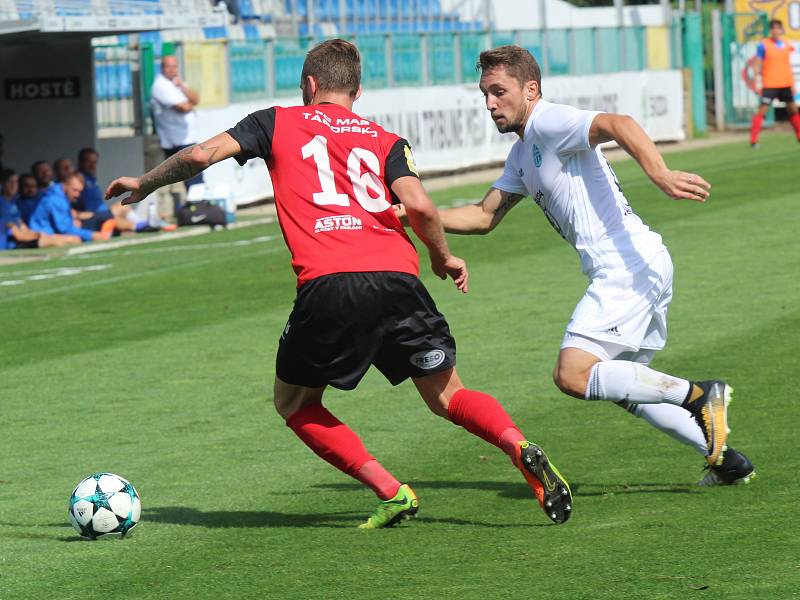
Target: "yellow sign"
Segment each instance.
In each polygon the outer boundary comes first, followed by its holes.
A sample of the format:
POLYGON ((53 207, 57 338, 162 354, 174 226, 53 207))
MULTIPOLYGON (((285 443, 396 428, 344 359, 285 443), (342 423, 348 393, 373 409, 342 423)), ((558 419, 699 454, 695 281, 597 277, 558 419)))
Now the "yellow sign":
POLYGON ((228 105, 229 101, 227 81, 227 66, 226 49, 224 43, 219 41, 206 41, 202 42, 187 42, 183 44, 184 79, 189 86, 197 90, 200 97, 200 108, 228 105))
POLYGON ((409 170, 415 174, 415 175, 419 176, 419 175, 411 149, 407 144, 404 149, 405 154, 409 170))
POLYGON ((737 13, 762 12, 766 13, 768 20, 777 19, 782 21, 786 39, 800 41, 800 0, 736 0, 735 7, 737 13))

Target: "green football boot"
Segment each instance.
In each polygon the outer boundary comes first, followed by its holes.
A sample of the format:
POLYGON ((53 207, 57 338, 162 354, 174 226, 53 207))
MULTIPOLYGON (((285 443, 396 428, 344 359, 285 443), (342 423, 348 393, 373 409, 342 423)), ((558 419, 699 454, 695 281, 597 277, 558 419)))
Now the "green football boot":
POLYGON ((383 501, 369 518, 358 527, 362 529, 378 529, 391 527, 402 520, 414 517, 418 511, 419 503, 418 498, 408 484, 402 484, 393 498, 383 501))

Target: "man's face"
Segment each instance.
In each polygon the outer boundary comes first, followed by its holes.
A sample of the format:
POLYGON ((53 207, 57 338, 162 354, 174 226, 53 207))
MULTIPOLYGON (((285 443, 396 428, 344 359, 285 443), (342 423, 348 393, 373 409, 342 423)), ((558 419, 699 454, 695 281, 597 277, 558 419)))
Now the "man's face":
POLYGON ((62 183, 66 178, 68 176, 74 172, 74 167, 69 159, 60 159, 54 164, 56 180, 62 183))
POLYGON ((167 56, 162 59, 162 72, 164 76, 168 79, 172 80, 178 76, 178 62, 176 56, 167 56))
POLYGON ((79 168, 82 172, 87 173, 93 176, 96 175, 98 159, 98 154, 94 153, 88 153, 84 154, 80 161, 79 168))
POLYGON ((34 173, 33 173, 36 178, 38 185, 42 188, 46 188, 52 182, 53 178, 53 170, 49 163, 41 163, 36 166, 34 173))
POLYGON ((17 175, 12 175, 2 184, 2 191, 3 195, 7 197, 11 197, 17 194, 19 187, 19 181, 17 175))
POLYGON ((23 197, 30 198, 37 196, 37 183, 35 178, 31 177, 24 177, 21 182, 21 192, 20 192, 23 197))
POLYGON ((531 99, 530 86, 536 86, 536 82, 529 82, 526 86, 522 86, 518 80, 507 73, 505 67, 500 66, 482 73, 479 86, 484 95, 486 106, 497 128, 500 133, 521 131, 525 125, 525 116, 531 99))
POLYGON ((772 39, 777 40, 784 34, 783 27, 778 24, 774 24, 770 29, 770 35, 772 39))
POLYGON ((65 194, 70 202, 71 203, 75 202, 80 195, 84 187, 82 182, 76 177, 69 180, 63 184, 63 187, 65 194))

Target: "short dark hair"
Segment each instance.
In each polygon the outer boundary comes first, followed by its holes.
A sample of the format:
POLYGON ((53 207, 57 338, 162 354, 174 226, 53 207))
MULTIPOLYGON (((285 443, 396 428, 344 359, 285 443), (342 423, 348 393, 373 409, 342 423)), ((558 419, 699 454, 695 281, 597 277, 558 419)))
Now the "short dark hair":
POLYGON ((530 81, 537 81, 541 96, 541 70, 537 61, 529 51, 516 45, 507 45, 488 50, 480 53, 476 66, 476 70, 481 71, 491 70, 500 67, 504 67, 508 74, 517 80, 523 86, 530 81))
POLYGON ((9 168, 4 169, 0 170, 0 184, 4 183, 13 176, 16 175, 16 170, 9 168))
POLYGON ((333 92, 341 92, 349 94, 351 98, 355 98, 361 82, 361 61, 359 52, 355 45, 345 40, 337 38, 321 42, 313 47, 307 54, 303 65, 301 77, 301 86, 309 75, 313 77, 320 91, 333 92))
POLYGON ((777 19, 773 19, 769 21, 768 25, 769 29, 771 29, 776 26, 783 28, 783 24, 781 20, 777 19))
POLYGON ((21 186, 23 181, 26 179, 33 179, 35 184, 36 183, 36 179, 34 175, 30 173, 23 173, 19 175, 19 179, 20 185, 21 186))
POLYGON ((86 147, 79 150, 78 157, 78 161, 81 162, 85 159, 86 156, 93 155, 100 155, 94 148, 86 147))
POLYGON ((47 161, 43 160, 36 160, 31 166, 31 172, 34 173, 39 165, 44 164, 48 164, 47 161))

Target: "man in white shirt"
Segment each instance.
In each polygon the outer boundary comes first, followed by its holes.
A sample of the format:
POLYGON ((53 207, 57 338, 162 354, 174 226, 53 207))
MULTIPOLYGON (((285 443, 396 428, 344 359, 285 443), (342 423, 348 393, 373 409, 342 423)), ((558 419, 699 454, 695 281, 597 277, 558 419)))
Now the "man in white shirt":
MULTIPOLYGON (((194 109, 199 101, 199 95, 181 80, 179 74, 177 57, 172 55, 163 56, 161 72, 156 76, 151 89, 151 102, 155 127, 160 139, 160 144, 166 158, 189 146, 196 144, 198 140, 195 128, 196 115, 194 109)), ((203 182, 203 177, 201 173, 185 182, 186 187, 203 182)))
POLYGON ((637 161, 649 178, 669 197, 703 202, 708 198, 710 186, 700 175, 668 169, 658 150, 642 128, 629 116, 586 111, 545 101, 541 95, 541 76, 538 64, 528 50, 515 46, 506 46, 481 53, 478 66, 482 73, 480 83, 491 116, 500 133, 513 132, 519 136, 506 161, 504 172, 479 204, 439 211, 446 232, 483 235, 495 228, 509 210, 530 194, 557 232, 576 249, 590 284, 567 326, 553 376, 555 384, 565 393, 585 400, 606 400, 615 402, 704 455, 710 472, 700 484, 715 485, 748 482, 754 474, 754 467, 744 455, 727 446, 727 410, 732 388, 720 380, 691 382, 648 368, 654 353, 664 347, 666 339, 666 312, 672 296, 672 261, 658 234, 650 230, 631 209, 611 168, 597 144, 613 140, 637 161))

